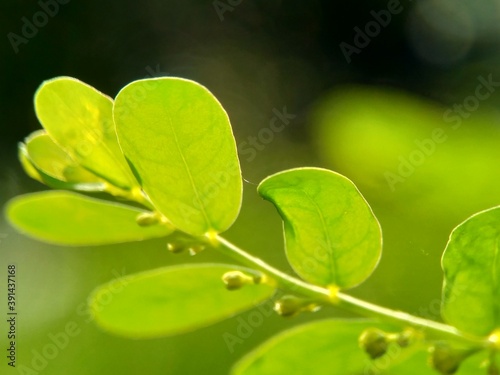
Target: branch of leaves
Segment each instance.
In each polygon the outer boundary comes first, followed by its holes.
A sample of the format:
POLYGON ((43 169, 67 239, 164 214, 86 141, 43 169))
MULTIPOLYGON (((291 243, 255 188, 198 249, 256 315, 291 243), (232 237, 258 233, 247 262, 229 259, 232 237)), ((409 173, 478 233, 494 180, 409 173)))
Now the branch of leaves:
MULTIPOLYGON (((273 204, 283 219, 286 256, 300 280, 285 274, 242 251, 218 235, 231 227, 239 214, 242 198, 242 178, 234 139, 228 117, 222 106, 206 88, 194 82, 177 78, 159 78, 136 81, 124 87, 114 101, 86 84, 72 78, 61 77, 43 83, 35 95, 36 113, 45 130, 34 132, 20 147, 20 160, 27 174, 50 187, 63 190, 35 193, 15 198, 7 206, 7 217, 18 230, 40 240, 64 246, 98 245, 165 237, 169 250, 175 253, 187 248, 193 255, 206 248, 214 249, 232 257, 246 267, 221 264, 187 265, 161 268, 113 281, 96 289, 91 302, 96 322, 107 331, 128 337, 147 338, 171 335, 193 330, 223 319, 275 297, 277 289, 289 294, 275 300, 275 310, 283 316, 291 316, 304 311, 315 311, 322 305, 336 305, 356 312, 419 329, 417 344, 397 355, 391 354, 391 349, 409 346, 401 337, 411 331, 403 330, 401 334, 384 334, 398 329, 375 321, 337 320, 311 323, 279 335, 250 354, 235 367, 234 374, 288 374, 307 365, 311 374, 356 373, 368 368, 370 373, 394 373, 416 369, 420 375, 432 370, 419 357, 430 345, 433 349, 433 366, 443 373, 451 373, 478 348, 489 347, 494 353, 499 346, 494 331, 500 326, 497 303, 499 297, 497 243, 500 225, 500 209, 493 209, 472 217, 454 231, 443 258, 445 281, 443 309, 446 321, 461 329, 429 323, 427 330, 435 335, 442 333, 470 345, 443 351, 436 341, 426 342, 425 321, 348 298, 349 304, 339 291, 351 288, 363 282, 375 268, 381 255, 382 239, 380 226, 371 209, 354 184, 344 176, 320 168, 302 168, 285 171, 266 178, 258 187, 258 193, 273 204), (110 193, 116 200, 89 196, 101 192, 110 193), (376 332, 374 343, 365 344, 370 336, 367 332, 376 332), (363 354, 356 341, 361 336, 360 342, 370 356, 363 354)), ((480 369, 477 362, 465 361, 462 367, 474 374, 480 369)), ((490 374, 496 373, 493 355, 489 360, 490 374)))

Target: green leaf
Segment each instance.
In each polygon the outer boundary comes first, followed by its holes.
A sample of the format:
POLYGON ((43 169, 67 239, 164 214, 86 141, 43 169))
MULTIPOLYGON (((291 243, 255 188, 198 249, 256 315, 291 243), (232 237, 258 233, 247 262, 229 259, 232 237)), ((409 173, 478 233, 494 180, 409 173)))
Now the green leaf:
POLYGON ((227 115, 222 106, 206 88, 192 81, 175 78, 156 78, 133 82, 122 89, 115 100, 114 115, 119 140, 124 153, 138 176, 143 189, 148 195, 158 210, 162 213, 179 229, 193 235, 201 235, 211 232, 221 232, 229 228, 237 217, 241 205, 242 193, 241 175, 235 142, 227 115))
POLYGON ((59 146, 73 159, 87 169, 118 187, 127 190, 132 189, 137 183, 125 160, 118 143, 112 117, 112 100, 92 87, 78 80, 68 77, 60 77, 45 82, 40 86, 35 95, 35 109, 39 120, 48 133, 59 146))
MULTIPOLYGON (((364 320, 323 320, 299 326, 281 333, 268 341, 247 355, 235 365, 231 373, 233 375, 277 375, 302 374, 327 375, 377 374, 408 359, 415 352, 411 347, 403 350, 396 346, 388 348, 387 354, 376 360, 370 360, 369 356, 358 346, 358 338, 364 330, 370 327, 377 327, 390 332, 393 327, 364 320)), ((433 374, 432 370, 428 369, 424 374, 433 374)))
POLYGON ((222 320, 242 311, 250 308, 272 296, 274 289, 266 285, 247 285, 237 291, 227 291, 222 280, 222 275, 228 271, 239 270, 250 274, 254 271, 232 265, 210 264, 199 265, 185 265, 163 268, 134 275, 113 281, 98 288, 91 297, 91 305, 97 324, 107 331, 122 336, 134 338, 153 338, 173 335, 197 329, 222 320))
POLYGON ((313 168, 299 168, 278 173, 263 180, 258 187, 258 192, 263 198, 272 202, 278 210, 284 222, 284 227, 287 257, 294 270, 307 281, 322 285, 334 285, 344 288, 353 287, 366 279, 376 266, 381 255, 382 237, 380 226, 371 209, 354 184, 344 176, 325 169, 313 168))
POLYGON ((55 143, 45 131, 37 131, 30 135, 24 142, 19 144, 19 157, 24 168, 27 174, 45 184, 53 188, 64 189, 70 189, 84 191, 105 191, 107 183, 103 180, 85 169, 79 165, 63 150, 55 143))
POLYGON ((59 245, 78 246, 98 245, 136 241, 165 236, 173 231, 162 225, 154 225, 146 227, 140 227, 136 222, 137 216, 147 211, 119 204, 108 202, 65 191, 48 191, 20 196, 13 199, 8 203, 6 210, 7 216, 12 225, 22 232, 39 240, 59 245))
POLYGON ((46 183, 44 179, 38 170, 33 164, 28 155, 25 143, 18 143, 18 157, 22 167, 27 175, 32 178, 42 183, 46 183))
POLYGON ((466 332, 481 336, 490 334, 494 330, 500 328, 500 251, 499 247, 500 231, 500 206, 478 213, 469 218, 454 229, 442 257, 442 266, 444 273, 442 312, 443 318, 449 323, 466 332))

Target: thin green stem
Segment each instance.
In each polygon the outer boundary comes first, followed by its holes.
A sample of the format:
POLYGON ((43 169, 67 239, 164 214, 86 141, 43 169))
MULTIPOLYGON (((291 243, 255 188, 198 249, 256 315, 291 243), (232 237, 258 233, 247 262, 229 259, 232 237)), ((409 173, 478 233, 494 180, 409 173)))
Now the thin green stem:
POLYGON ((260 259, 251 255, 220 236, 216 236, 214 244, 218 251, 230 257, 251 268, 259 270, 272 279, 278 287, 288 292, 298 294, 320 304, 332 305, 360 315, 393 323, 404 326, 409 326, 424 332, 427 339, 448 339, 461 342, 473 347, 486 347, 490 344, 487 339, 471 336, 459 331, 452 326, 418 317, 404 312, 391 310, 356 298, 340 292, 336 289, 325 288, 310 284, 289 275, 271 266, 260 259))
POLYGON ((272 278, 277 284, 281 288, 324 303, 331 302, 331 291, 325 288, 309 284, 301 280, 295 278, 269 265, 260 259, 251 255, 225 239, 223 237, 217 236, 217 242, 216 247, 219 252, 229 256, 245 265, 263 272, 267 276, 272 278))
POLYGON ((449 339, 464 342, 478 346, 488 346, 488 340, 472 336, 466 334, 449 325, 418 317, 412 315, 401 311, 396 311, 364 301, 343 293, 338 293, 337 296, 339 300, 337 306, 352 312, 369 317, 383 320, 388 322, 410 326, 425 332, 426 337, 430 339, 449 339))

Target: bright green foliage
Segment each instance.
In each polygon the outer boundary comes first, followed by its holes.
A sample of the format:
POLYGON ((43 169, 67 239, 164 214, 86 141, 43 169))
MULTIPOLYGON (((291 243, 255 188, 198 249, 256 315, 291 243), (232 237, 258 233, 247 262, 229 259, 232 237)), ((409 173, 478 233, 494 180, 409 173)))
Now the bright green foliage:
POLYGON ((236 266, 216 264, 205 264, 201 265, 186 265, 163 268, 130 276, 99 287, 93 294, 91 305, 98 324, 104 329, 118 335, 134 338, 153 338, 178 334, 206 326, 224 319, 244 310, 248 309, 269 298, 274 292, 274 288, 266 285, 247 285, 237 291, 228 291, 224 285, 221 276, 228 271, 240 270, 246 273, 253 271, 236 266), (105 298, 108 299, 112 296, 111 302, 101 303, 105 298))
POLYGON ((50 191, 19 196, 10 201, 7 207, 6 212, 12 224, 20 231, 45 242, 61 245, 75 246, 98 245, 136 241, 165 236, 173 231, 166 226, 155 225, 146 227, 139 226, 136 222, 136 217, 146 211, 121 204, 99 200, 69 192, 59 191, 50 191))
POLYGON ((128 167, 118 144, 112 117, 113 100, 91 87, 76 79, 67 77, 60 77, 44 82, 40 87, 35 96, 35 109, 39 120, 48 133, 61 148, 72 158, 84 167, 116 186, 125 189, 132 189, 137 183, 128 167))
POLYGON ((500 206, 476 214, 453 230, 442 258, 442 265, 445 278, 443 292, 443 315, 446 321, 464 331, 478 335, 486 335, 500 327, 500 253, 499 245, 500 231, 500 206))
POLYGON ((19 156, 25 170, 30 176, 47 185, 54 188, 78 190, 83 191, 105 191, 107 183, 103 180, 82 167, 78 164, 54 142, 50 136, 44 131, 37 131, 30 135, 24 142, 19 145, 19 156))
POLYGON ((133 82, 121 90, 116 99, 114 114, 117 132, 123 152, 131 164, 140 181, 142 187, 158 210, 163 213, 179 229, 192 235, 203 235, 209 232, 223 232, 231 226, 239 212, 242 196, 242 182, 235 142, 227 115, 221 105, 207 89, 194 82, 176 78, 158 78, 133 82))
MULTIPOLYGON (((443 296, 443 317, 453 327, 377 306, 347 295, 339 290, 353 287, 364 281, 376 267, 381 254, 382 238, 380 226, 370 207, 352 182, 340 174, 320 168, 298 168, 278 173, 263 180, 257 189, 260 195, 274 204, 283 219, 286 254, 291 265, 303 281, 274 268, 218 235, 229 228, 238 216, 242 199, 242 180, 235 142, 227 114, 214 96, 204 87, 192 81, 176 78, 159 78, 136 81, 122 89, 114 102, 93 88, 73 78, 61 77, 43 83, 35 95, 36 113, 45 129, 32 134, 19 147, 20 162, 29 176, 51 187, 77 191, 108 193, 121 199, 121 204, 64 191, 36 193, 15 198, 6 207, 8 220, 20 231, 42 241, 65 246, 88 246, 165 237, 166 247, 171 253, 218 251, 251 268, 219 264, 184 265, 157 269, 115 280, 96 289, 91 298, 91 305, 96 323, 110 333, 132 338, 155 338, 186 332, 212 324, 272 298, 276 313, 289 317, 305 313, 314 313, 323 306, 332 305, 397 324, 396 328, 376 321, 328 320, 308 324, 282 333, 249 354, 234 367, 233 375, 328 374, 387 374, 430 375, 436 373, 428 363, 443 374, 499 374, 493 353, 500 350, 500 293, 499 270, 500 206, 473 216, 453 231, 442 261, 445 277, 443 296), (273 295, 280 288, 280 297, 273 295)), ((373 144, 371 134, 387 122, 371 112, 355 111, 356 124, 369 131, 355 133, 373 144)), ((444 140, 443 129, 433 130, 433 144, 424 143, 429 158, 444 140)), ((420 110, 405 111, 416 124, 420 110)), ((371 144, 371 151, 384 153, 386 148, 371 144)), ((436 119, 425 109, 423 119, 436 119)), ((404 186, 399 179, 391 188, 404 186)), ((355 156, 366 158, 366 149, 355 156)), ((388 156, 383 160, 392 164, 393 158, 388 156)), ((381 175, 369 180, 380 181, 381 175)))
POLYGON ((376 266, 381 254, 382 238, 380 226, 369 206, 353 183, 343 176, 327 170, 315 168, 300 168, 279 173, 266 178, 258 187, 258 193, 276 206, 284 221, 287 258, 296 272, 307 281, 322 285, 334 285, 344 288, 353 287, 366 279, 376 266))

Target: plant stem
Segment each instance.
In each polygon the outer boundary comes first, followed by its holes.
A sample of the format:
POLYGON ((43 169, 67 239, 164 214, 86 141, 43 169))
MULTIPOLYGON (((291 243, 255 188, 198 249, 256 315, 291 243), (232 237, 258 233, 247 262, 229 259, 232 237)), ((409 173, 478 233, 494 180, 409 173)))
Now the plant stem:
POLYGON ((487 339, 470 336, 449 325, 414 316, 404 312, 391 310, 356 298, 340 292, 333 288, 326 288, 310 284, 289 275, 271 266, 260 259, 249 254, 224 238, 216 235, 216 241, 214 245, 218 251, 230 257, 251 268, 259 270, 272 279, 278 287, 289 292, 298 294, 320 304, 326 304, 335 306, 360 315, 405 326, 410 326, 424 332, 426 337, 432 339, 448 339, 461 342, 474 347, 486 347, 490 344, 487 339))
POLYGON ((223 237, 217 236, 217 243, 223 246, 216 246, 217 250, 224 254, 229 256, 243 264, 256 269, 271 277, 281 288, 291 291, 323 303, 331 303, 332 301, 331 291, 325 288, 309 284, 301 280, 295 278, 269 265, 260 259, 251 255, 225 239, 223 237))

